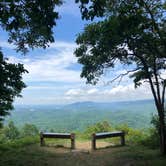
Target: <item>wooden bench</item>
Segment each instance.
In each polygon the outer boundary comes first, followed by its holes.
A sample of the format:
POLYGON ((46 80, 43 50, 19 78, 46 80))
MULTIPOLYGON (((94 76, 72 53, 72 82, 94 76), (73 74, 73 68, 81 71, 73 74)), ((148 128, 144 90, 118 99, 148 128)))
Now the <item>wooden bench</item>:
POLYGON ((96 133, 92 134, 92 150, 95 150, 96 148, 96 141, 97 139, 101 139, 113 137, 121 137, 121 144, 122 146, 125 145, 125 133, 122 131, 115 131, 113 132, 108 132, 96 133))
POLYGON ((73 133, 45 133, 41 132, 40 135, 40 145, 43 146, 44 146, 45 142, 44 144, 44 138, 58 138, 67 139, 71 139, 71 149, 75 149, 75 134, 73 133))

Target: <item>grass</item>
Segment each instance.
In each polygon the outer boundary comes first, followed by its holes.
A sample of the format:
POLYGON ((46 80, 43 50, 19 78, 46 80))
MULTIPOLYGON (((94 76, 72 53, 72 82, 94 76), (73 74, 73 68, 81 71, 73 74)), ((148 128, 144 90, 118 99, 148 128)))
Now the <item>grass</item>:
POLYGON ((16 140, 10 141, 6 141, 5 143, 1 144, 0 145, 0 152, 3 150, 4 151, 16 148, 22 148, 22 147, 37 143, 39 142, 39 137, 37 136, 35 137, 29 137, 21 138, 16 140))
POLYGON ((138 146, 130 145, 122 147, 120 146, 113 146, 105 148, 104 147, 108 146, 108 142, 97 141, 97 145, 99 149, 95 151, 90 151, 90 142, 85 140, 77 141, 76 146, 78 150, 71 151, 69 147, 70 147, 70 141, 58 140, 57 141, 53 140, 46 140, 46 147, 40 147, 37 138, 28 138, 20 140, 6 144, 0 145, 0 166, 119 166, 123 165, 142 166, 166 166, 166 157, 161 157, 158 150, 149 149, 143 146, 138 146), (56 146, 58 145, 64 145, 62 146, 56 146))

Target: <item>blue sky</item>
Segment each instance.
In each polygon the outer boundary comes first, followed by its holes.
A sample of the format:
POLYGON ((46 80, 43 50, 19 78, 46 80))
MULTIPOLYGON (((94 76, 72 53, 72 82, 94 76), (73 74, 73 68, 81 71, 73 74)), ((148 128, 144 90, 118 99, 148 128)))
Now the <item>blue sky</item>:
POLYGON ((61 17, 57 22, 57 25, 54 29, 55 43, 53 43, 46 50, 38 49, 31 51, 25 56, 15 52, 14 46, 7 43, 7 39, 8 37, 7 33, 1 30, 0 45, 5 54, 9 57, 9 61, 13 63, 20 62, 24 64, 29 73, 24 75, 24 80, 28 87, 22 91, 23 98, 16 99, 15 104, 66 104, 79 101, 89 101, 106 102, 127 100, 131 100, 146 99, 151 98, 151 94, 149 89, 148 89, 147 85, 141 87, 135 90, 132 81, 125 77, 120 85, 116 82, 112 84, 107 84, 108 81, 115 77, 119 74, 125 72, 126 69, 118 65, 114 70, 106 70, 105 74, 101 78, 100 82, 95 86, 90 85, 86 85, 86 80, 80 78, 81 69, 81 65, 77 63, 77 60, 73 53, 77 46, 75 43, 75 40, 78 33, 82 32, 85 24, 89 23, 85 21, 82 21, 78 6, 74 2, 74 0, 67 0, 62 6, 57 9, 61 17))

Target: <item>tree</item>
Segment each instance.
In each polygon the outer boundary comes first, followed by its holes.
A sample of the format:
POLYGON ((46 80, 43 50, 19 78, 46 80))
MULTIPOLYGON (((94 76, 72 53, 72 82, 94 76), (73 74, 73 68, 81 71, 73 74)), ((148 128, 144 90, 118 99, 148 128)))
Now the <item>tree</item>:
POLYGON ((23 137, 28 136, 35 136, 39 134, 39 130, 38 129, 35 125, 31 124, 25 124, 22 129, 22 136, 25 136, 23 137))
POLYGON ((12 104, 14 100, 15 97, 21 97, 21 95, 20 94, 22 89, 26 87, 23 81, 22 80, 22 74, 26 72, 27 72, 24 68, 22 64, 17 64, 7 63, 9 62, 5 59, 4 58, 2 53, 0 50, 0 127, 2 126, 2 122, 5 116, 9 114, 9 110, 11 110, 13 109, 13 105, 12 104))
MULTIPOLYGON (((29 49, 33 49, 39 47, 45 48, 50 45, 48 44, 54 41, 53 32, 53 28, 56 24, 56 20, 59 18, 58 14, 55 10, 55 6, 63 4, 61 0, 4 0, 0 0, 0 25, 3 30, 8 32, 8 42, 14 44, 16 47, 16 51, 19 51, 26 55, 29 49)), ((22 77, 23 73, 28 72, 24 68, 22 64, 15 64, 9 63, 3 54, 0 49, 0 127, 4 118, 8 114, 10 110, 14 109, 12 104, 16 96, 17 97, 21 97, 20 93, 21 93, 22 89, 26 87, 23 81, 22 82, 22 77)))
POLYGON ((20 136, 19 130, 18 130, 13 121, 11 121, 7 124, 9 125, 7 126, 3 129, 4 131, 3 130, 5 137, 6 138, 9 140, 13 140, 19 138, 20 136))
POLYGON ((46 48, 50 42, 54 42, 53 31, 52 27, 56 25, 56 21, 55 20, 59 18, 58 12, 55 11, 55 6, 60 5, 62 4, 61 0, 44 0, 46 1, 38 0, 9 0, 3 1, 5 0, 0 0, 0 24, 3 29, 9 33, 9 37, 8 41, 16 45, 16 50, 25 53, 28 51, 28 48, 42 47, 46 48))
POLYGON ((166 154, 166 122, 164 105, 165 107, 165 95, 166 79, 164 75, 166 67, 166 17, 165 18, 166 10, 166 1, 160 0, 113 0, 115 1, 107 0, 76 0, 76 2, 80 4, 80 8, 83 19, 92 20, 96 17, 100 17, 100 21, 96 21, 86 26, 83 33, 79 34, 75 42, 80 46, 76 49, 75 54, 78 58, 78 62, 83 65, 81 76, 87 78, 87 83, 96 84, 103 73, 105 68, 114 68, 117 63, 128 66, 129 70, 125 73, 116 77, 115 79, 121 79, 124 75, 128 75, 133 79, 136 88, 145 82, 148 82, 152 92, 157 110, 160 124, 159 128, 160 142, 160 147, 162 154, 166 154))

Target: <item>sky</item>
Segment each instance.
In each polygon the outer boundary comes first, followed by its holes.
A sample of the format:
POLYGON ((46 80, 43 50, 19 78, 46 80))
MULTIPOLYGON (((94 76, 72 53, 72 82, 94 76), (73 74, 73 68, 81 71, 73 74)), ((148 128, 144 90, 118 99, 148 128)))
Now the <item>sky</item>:
POLYGON ((54 30, 55 43, 52 43, 49 48, 45 49, 35 49, 34 51, 30 51, 27 55, 24 56, 17 52, 16 54, 15 47, 7 42, 8 36, 6 32, 0 30, 1 37, 0 38, 0 45, 4 54, 8 56, 11 63, 23 63, 25 67, 30 73, 23 75, 23 80, 27 86, 22 92, 22 98, 16 98, 15 104, 67 104, 75 102, 87 101, 102 102, 123 101, 148 99, 152 98, 152 96, 148 85, 141 86, 140 88, 135 89, 132 80, 125 77, 119 85, 118 81, 111 84, 107 83, 118 75, 125 72, 127 68, 123 68, 119 65, 113 70, 106 70, 104 74, 101 78, 98 84, 94 86, 86 84, 86 79, 80 78, 81 70, 82 66, 78 63, 76 58, 73 53, 77 46, 75 40, 78 34, 79 33, 83 32, 84 26, 90 22, 82 21, 78 6, 74 2, 74 0, 67 0, 64 4, 56 9, 59 11, 60 17, 54 30))

